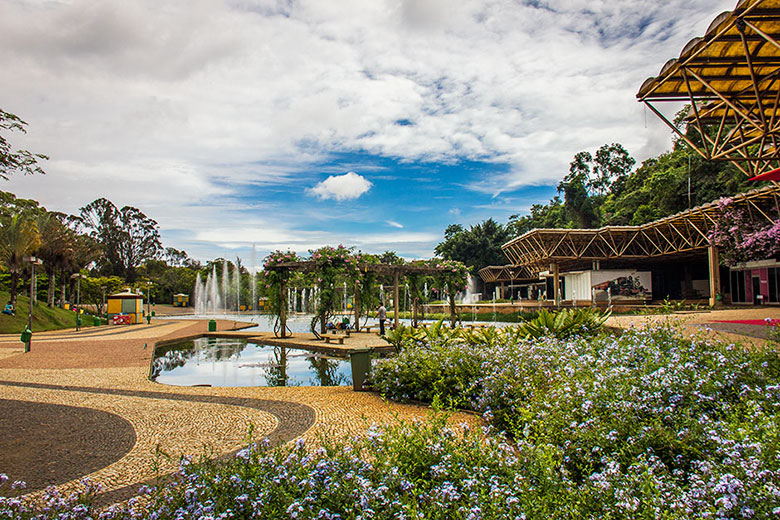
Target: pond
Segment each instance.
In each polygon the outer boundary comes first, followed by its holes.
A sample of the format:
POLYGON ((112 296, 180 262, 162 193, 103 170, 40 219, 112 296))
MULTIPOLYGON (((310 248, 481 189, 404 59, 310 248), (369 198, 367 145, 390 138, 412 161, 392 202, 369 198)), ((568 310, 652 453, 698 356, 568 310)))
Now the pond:
POLYGON ((292 348, 260 345, 241 340, 225 338, 199 338, 156 349, 150 379, 160 383, 179 386, 337 386, 352 384, 350 363, 348 359, 292 348))

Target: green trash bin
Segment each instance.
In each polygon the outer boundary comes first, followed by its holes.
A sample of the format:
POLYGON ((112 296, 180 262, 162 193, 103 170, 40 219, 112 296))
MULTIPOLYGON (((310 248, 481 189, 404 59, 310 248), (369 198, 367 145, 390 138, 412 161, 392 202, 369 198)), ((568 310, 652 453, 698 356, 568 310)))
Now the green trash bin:
POLYGON ((208 331, 211 332, 216 332, 217 328, 216 325, 216 321, 213 319, 211 319, 208 324, 208 331))
POLYGON ((30 345, 32 333, 31 328, 25 327, 21 334, 20 338, 21 342, 23 342, 25 346, 24 348, 24 352, 30 352, 30 345))
POLYGON ((93 326, 98 326, 102 325, 102 321, 100 317, 95 316, 94 318, 93 316, 93 326))
POLYGON ((371 354, 374 349, 365 347, 363 348, 355 348, 350 351, 350 358, 353 386, 353 391, 364 391, 364 385, 370 373, 371 367, 371 354))

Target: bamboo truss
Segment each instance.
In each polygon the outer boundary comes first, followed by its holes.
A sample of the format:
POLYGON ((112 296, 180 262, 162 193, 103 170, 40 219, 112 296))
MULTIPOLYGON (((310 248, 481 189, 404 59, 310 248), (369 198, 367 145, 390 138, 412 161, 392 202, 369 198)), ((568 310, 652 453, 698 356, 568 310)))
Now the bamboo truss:
MULTIPOLYGON (((653 259, 704 251, 710 246, 709 237, 723 211, 718 202, 712 202, 641 226, 609 226, 597 229, 534 229, 501 246, 515 268, 523 267, 532 272, 547 271, 552 263, 565 269, 582 268, 594 261, 653 259)), ((780 185, 772 185, 732 197, 733 207, 746 209, 752 218, 774 222, 773 209, 780 214, 780 185)))
POLYGON ((730 160, 747 175, 753 176, 780 166, 780 41, 780 0, 741 0, 733 11, 723 13, 713 21, 703 37, 691 40, 683 49, 679 58, 668 60, 657 77, 647 78, 636 96, 695 151, 708 160, 730 160), (685 128, 680 128, 663 113, 659 105, 667 102, 688 104, 689 110, 683 121, 685 128))
POLYGON ((507 265, 501 266, 488 266, 480 269, 478 273, 481 279, 487 283, 493 283, 512 282, 516 281, 538 279, 538 275, 529 271, 525 266, 507 265))

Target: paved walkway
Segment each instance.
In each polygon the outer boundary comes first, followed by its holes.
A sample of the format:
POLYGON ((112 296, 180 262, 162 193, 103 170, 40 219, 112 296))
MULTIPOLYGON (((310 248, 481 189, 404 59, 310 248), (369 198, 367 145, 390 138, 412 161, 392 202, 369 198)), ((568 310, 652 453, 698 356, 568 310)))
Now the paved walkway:
POLYGON ((606 324, 617 328, 639 327, 652 323, 671 322, 680 324, 692 332, 702 333, 726 341, 735 341, 750 345, 762 346, 766 343, 767 332, 771 329, 764 325, 750 325, 728 322, 733 321, 775 319, 780 319, 780 306, 762 306, 701 311, 686 311, 665 315, 619 315, 611 317, 606 324))
MULTIPOLYGON (((206 333, 207 321, 167 320, 145 325, 91 328, 80 331, 58 331, 34 334, 30 353, 24 353, 16 335, 0 335, 0 470, 11 478, 28 480, 32 491, 55 483, 68 490, 84 475, 103 483, 110 499, 125 499, 142 482, 175 469, 179 455, 199 456, 208 450, 215 456, 226 455, 246 445, 251 424, 256 440, 267 437, 276 444, 302 437, 315 444, 320 435, 352 436, 362 434, 371 423, 389 422, 397 416, 404 419, 425 417, 429 411, 424 407, 384 402, 377 394, 352 391, 351 387, 245 387, 237 388, 171 387, 148 380, 149 366, 155 343, 206 333)), ((375 342, 377 336, 355 335, 345 341, 346 346, 375 342)), ((471 414, 457 414, 452 420, 476 423, 480 420, 471 414)), ((234 321, 218 321, 219 332, 234 327, 234 321)))

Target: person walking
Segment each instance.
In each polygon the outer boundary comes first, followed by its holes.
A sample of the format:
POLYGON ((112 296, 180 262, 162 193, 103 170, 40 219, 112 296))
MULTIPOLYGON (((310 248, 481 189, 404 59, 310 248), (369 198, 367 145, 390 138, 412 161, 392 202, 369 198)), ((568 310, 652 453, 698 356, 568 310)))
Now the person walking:
POLYGON ((386 309, 383 303, 381 303, 377 310, 377 316, 379 321, 380 331, 380 336, 385 336, 386 309))

